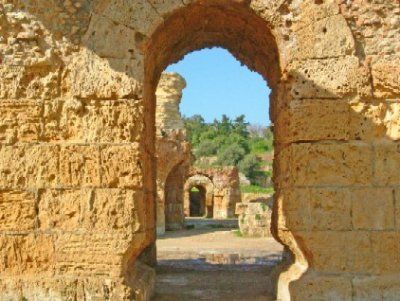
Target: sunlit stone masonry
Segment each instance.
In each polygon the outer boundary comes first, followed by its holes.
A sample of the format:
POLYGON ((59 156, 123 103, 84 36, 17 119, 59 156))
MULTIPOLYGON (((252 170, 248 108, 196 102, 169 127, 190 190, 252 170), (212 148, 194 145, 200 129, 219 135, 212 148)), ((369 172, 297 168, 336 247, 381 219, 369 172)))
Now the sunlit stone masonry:
POLYGON ((240 183, 238 169, 235 167, 225 167, 203 168, 193 167, 188 171, 186 181, 184 184, 184 215, 188 217, 204 217, 218 219, 234 218, 236 203, 241 202, 240 183))
POLYGON ((248 237, 271 237, 271 225, 273 202, 273 196, 266 194, 252 194, 248 193, 246 194, 242 194, 242 202, 236 204, 235 214, 239 215, 238 216, 238 222, 240 231, 243 236, 248 237))
POLYGON ((187 175, 192 159, 190 145, 187 141, 183 120, 180 114, 179 107, 182 97, 182 91, 186 86, 185 80, 179 75, 175 73, 163 73, 159 82, 156 93, 157 100, 156 115, 156 145, 157 167, 157 234, 163 234, 166 230, 175 230, 182 229, 184 225, 184 212, 183 203, 184 187, 187 175))
POLYGON ((275 133, 274 183, 276 192, 272 220, 272 234, 292 252, 293 262, 281 270, 277 284, 277 299, 286 301, 339 300, 398 300, 400 293, 400 5, 398 0, 268 0, 125 0, 34 0, 0 0, 0 300, 149 300, 154 274, 156 227, 156 129, 155 124, 156 90, 162 71, 189 52, 206 47, 219 46, 226 48, 241 62, 264 77, 272 90, 270 115, 275 133))

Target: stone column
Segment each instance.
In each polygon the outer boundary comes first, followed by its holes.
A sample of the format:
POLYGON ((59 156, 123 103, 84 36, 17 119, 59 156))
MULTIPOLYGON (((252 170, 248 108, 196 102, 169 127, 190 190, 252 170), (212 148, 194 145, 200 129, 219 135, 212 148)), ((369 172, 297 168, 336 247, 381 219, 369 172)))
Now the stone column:
POLYGON ((156 92, 157 103, 156 108, 156 134, 157 178, 157 234, 164 234, 166 226, 166 220, 173 229, 182 228, 184 219, 183 212, 183 190, 185 175, 191 159, 189 143, 186 140, 186 134, 183 121, 179 110, 179 106, 182 98, 182 92, 186 85, 185 81, 178 73, 163 73, 160 79, 156 92))

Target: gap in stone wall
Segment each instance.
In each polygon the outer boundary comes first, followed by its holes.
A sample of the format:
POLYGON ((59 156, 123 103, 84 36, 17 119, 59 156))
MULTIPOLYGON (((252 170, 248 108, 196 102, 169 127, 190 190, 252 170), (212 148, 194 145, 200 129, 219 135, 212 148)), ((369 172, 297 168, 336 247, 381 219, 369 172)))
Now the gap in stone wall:
MULTIPOLYGON (((266 186, 272 189, 248 190, 255 188, 237 166, 218 166, 212 156, 203 158, 211 162, 198 164, 195 157, 196 151, 189 139, 180 105, 185 95, 184 89, 192 84, 175 72, 163 72, 156 90, 156 163, 157 183, 157 277, 155 289, 155 300, 190 300, 206 298, 214 300, 259 300, 273 300, 277 277, 280 269, 277 265, 283 260, 283 246, 274 239, 271 233, 271 223, 273 204, 273 192, 272 181, 266 186)), ((262 161, 268 162, 272 170, 273 151, 256 158, 262 161)), ((262 128, 250 127, 245 130, 252 131, 252 135, 261 135, 262 128)), ((262 101, 268 102, 268 91, 264 79, 258 78, 266 88, 262 101)), ((250 72, 246 67, 238 67, 246 70, 240 77, 249 76, 250 72)), ((196 113, 205 113, 206 107, 196 113)), ((218 140, 212 141, 218 149, 218 140)), ((266 107, 252 108, 256 110, 262 110, 266 107)), ((222 109, 221 116, 225 113, 222 109)))

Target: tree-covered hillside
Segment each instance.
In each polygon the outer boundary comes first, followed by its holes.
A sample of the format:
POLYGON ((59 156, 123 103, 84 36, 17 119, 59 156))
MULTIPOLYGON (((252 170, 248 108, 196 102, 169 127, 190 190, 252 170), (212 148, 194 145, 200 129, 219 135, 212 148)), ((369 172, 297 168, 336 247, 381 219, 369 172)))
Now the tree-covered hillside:
POLYGON ((212 123, 206 123, 201 115, 195 115, 189 118, 184 118, 185 125, 188 137, 192 145, 193 153, 196 159, 195 165, 204 167, 211 166, 237 166, 239 169, 252 183, 261 185, 262 179, 270 177, 270 173, 271 168, 267 166, 268 162, 263 159, 265 154, 273 152, 273 136, 269 127, 253 126, 246 122, 244 114, 232 120, 223 114, 221 120, 216 120, 212 123))

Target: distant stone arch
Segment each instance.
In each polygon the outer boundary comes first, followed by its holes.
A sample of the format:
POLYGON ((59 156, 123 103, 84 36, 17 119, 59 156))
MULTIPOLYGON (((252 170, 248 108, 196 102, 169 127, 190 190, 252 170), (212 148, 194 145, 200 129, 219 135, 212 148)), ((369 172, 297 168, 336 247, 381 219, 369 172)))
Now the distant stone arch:
POLYGON ((194 175, 187 179, 184 189, 184 210, 185 216, 194 216, 198 215, 206 217, 213 217, 213 211, 214 185, 210 178, 200 174, 196 174, 198 175, 194 175), (190 210, 193 208, 193 204, 191 202, 191 189, 195 187, 200 190, 200 192, 204 198, 204 204, 202 201, 200 204, 200 210, 201 214, 195 214, 190 210))
POLYGON ((206 217, 212 217, 218 219, 235 218, 235 204, 241 201, 240 184, 238 169, 235 167, 223 167, 207 168, 203 169, 194 167, 188 171, 188 179, 185 184, 185 215, 190 217, 190 189, 193 187, 202 187, 206 193, 206 217))

